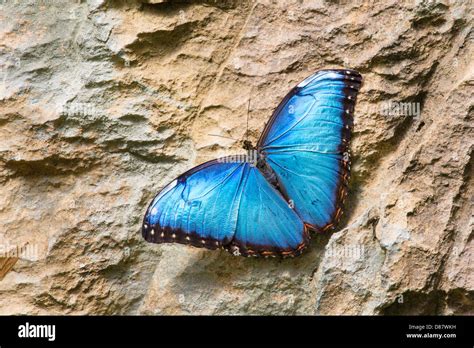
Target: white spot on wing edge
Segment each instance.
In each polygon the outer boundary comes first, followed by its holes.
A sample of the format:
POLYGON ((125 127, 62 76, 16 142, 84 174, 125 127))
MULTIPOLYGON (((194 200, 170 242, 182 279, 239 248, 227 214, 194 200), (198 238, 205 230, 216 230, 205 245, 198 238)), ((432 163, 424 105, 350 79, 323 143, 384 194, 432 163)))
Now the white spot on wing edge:
POLYGON ((240 256, 241 254, 239 249, 240 248, 234 245, 231 249, 232 249, 232 254, 235 256, 240 256))

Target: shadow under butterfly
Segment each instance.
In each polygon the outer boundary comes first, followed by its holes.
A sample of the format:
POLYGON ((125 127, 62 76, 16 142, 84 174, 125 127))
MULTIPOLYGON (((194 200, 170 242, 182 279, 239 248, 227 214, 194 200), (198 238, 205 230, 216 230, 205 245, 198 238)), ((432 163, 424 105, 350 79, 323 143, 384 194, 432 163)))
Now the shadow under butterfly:
POLYGON ((244 149, 256 152, 256 161, 235 161, 236 156, 228 156, 204 163, 186 172, 164 187, 156 196, 147 209, 142 226, 142 234, 146 241, 156 243, 179 243, 211 249, 223 248, 235 255, 248 256, 270 256, 293 257, 301 254, 310 242, 310 231, 321 232, 334 228, 341 217, 350 171, 349 143, 353 126, 353 115, 357 94, 361 86, 362 76, 354 70, 331 69, 318 71, 304 80, 291 90, 275 110, 255 147, 249 141, 244 141, 244 149))

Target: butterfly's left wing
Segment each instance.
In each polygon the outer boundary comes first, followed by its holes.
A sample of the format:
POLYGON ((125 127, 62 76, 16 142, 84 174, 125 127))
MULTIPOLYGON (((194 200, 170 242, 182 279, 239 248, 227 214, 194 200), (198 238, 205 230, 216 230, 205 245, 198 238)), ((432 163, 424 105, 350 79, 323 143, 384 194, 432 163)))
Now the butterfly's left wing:
POLYGON ((149 242, 160 243, 181 243, 210 249, 223 248, 237 255, 250 256, 294 256, 300 254, 309 242, 309 237, 306 227, 295 212, 290 208, 280 193, 268 183, 256 167, 247 162, 235 163, 230 157, 207 162, 183 174, 160 191, 151 203, 145 215, 142 228, 143 237, 149 242))
POLYGON ((357 94, 362 82, 361 74, 351 70, 321 70, 309 77, 292 89, 277 108, 266 127, 258 144, 259 151, 265 158, 267 163, 276 174, 281 191, 294 202, 295 210, 304 222, 319 230, 328 229, 336 223, 342 212, 342 204, 346 193, 350 167, 348 148, 353 122, 353 114, 357 94))
POLYGON ((245 170, 244 163, 229 163, 213 160, 200 165, 184 173, 174 180, 159 192, 148 207, 142 226, 142 235, 148 242, 159 243, 178 243, 214 249, 227 245, 232 239, 235 233, 245 170))

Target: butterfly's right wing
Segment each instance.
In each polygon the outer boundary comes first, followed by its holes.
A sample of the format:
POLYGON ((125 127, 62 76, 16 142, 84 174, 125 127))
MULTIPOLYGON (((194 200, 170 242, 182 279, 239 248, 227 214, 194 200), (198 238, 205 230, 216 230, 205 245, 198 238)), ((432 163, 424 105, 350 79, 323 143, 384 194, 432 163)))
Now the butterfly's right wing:
POLYGON ((350 167, 349 144, 353 122, 353 116, 357 95, 362 83, 362 76, 357 71, 332 69, 318 71, 293 88, 276 109, 265 129, 258 145, 259 150, 275 173, 281 190, 290 199, 294 202, 295 210, 304 222, 316 230, 322 231, 332 228, 340 218, 347 189, 350 167))
POLYGON ((258 170, 249 163, 228 163, 225 158, 208 162, 184 173, 158 193, 146 212, 142 228, 142 234, 147 241, 157 243, 170 243, 174 242, 212 249, 222 247, 237 255, 250 256, 271 256, 276 255, 291 256, 301 253, 309 239, 305 226, 293 210, 289 208, 281 194, 272 187, 258 170))

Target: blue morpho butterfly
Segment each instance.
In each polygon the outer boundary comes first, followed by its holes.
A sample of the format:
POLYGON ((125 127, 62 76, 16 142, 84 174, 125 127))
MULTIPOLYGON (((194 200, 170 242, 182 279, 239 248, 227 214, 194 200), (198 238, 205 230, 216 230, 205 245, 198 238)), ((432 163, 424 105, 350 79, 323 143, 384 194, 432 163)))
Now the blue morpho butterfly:
POLYGON ((308 246, 311 231, 322 232, 332 228, 338 221, 342 213, 342 205, 346 195, 350 168, 348 148, 353 124, 353 115, 357 94, 362 82, 362 77, 357 71, 332 69, 318 71, 301 82, 289 92, 274 112, 255 148, 248 142, 244 142, 244 149, 256 151, 257 163, 232 160, 232 156, 209 161, 184 173, 161 190, 149 205, 143 222, 142 233, 146 241, 156 243, 179 243, 211 249, 224 248, 235 255, 250 256, 297 256, 308 246))

